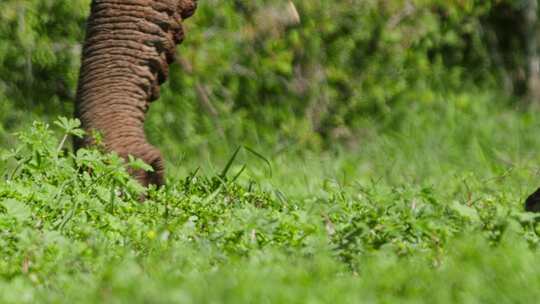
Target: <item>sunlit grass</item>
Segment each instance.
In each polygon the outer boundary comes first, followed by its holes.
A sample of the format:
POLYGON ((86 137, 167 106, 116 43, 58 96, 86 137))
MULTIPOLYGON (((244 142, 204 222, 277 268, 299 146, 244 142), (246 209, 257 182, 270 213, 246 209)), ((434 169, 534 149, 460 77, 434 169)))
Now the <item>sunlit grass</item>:
POLYGON ((17 141, 15 156, 4 149, 1 167, 7 168, 0 186, 0 303, 66 302, 250 303, 465 302, 534 302, 539 293, 532 287, 538 280, 538 225, 533 215, 523 213, 523 199, 540 184, 538 173, 540 137, 536 135, 540 122, 534 112, 521 112, 490 100, 489 96, 472 95, 459 103, 451 97, 444 103, 405 111, 399 127, 388 129, 374 122, 364 124, 363 136, 355 145, 304 149, 292 142, 287 150, 279 147, 279 133, 266 136, 276 142, 230 137, 210 142, 198 152, 193 142, 174 141, 174 133, 161 135, 168 166, 168 186, 158 191, 151 189, 147 203, 139 204, 140 188, 129 179, 118 160, 91 152, 66 155, 58 146, 68 129, 51 132, 43 124, 27 127, 17 141))

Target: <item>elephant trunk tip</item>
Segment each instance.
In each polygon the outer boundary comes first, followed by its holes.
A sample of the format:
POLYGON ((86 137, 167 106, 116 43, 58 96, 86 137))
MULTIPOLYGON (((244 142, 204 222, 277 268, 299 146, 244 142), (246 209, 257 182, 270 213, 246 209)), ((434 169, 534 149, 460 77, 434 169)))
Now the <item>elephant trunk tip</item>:
POLYGON ((181 15, 183 19, 186 19, 192 16, 195 12, 197 8, 197 0, 180 0, 179 4, 180 6, 181 15))

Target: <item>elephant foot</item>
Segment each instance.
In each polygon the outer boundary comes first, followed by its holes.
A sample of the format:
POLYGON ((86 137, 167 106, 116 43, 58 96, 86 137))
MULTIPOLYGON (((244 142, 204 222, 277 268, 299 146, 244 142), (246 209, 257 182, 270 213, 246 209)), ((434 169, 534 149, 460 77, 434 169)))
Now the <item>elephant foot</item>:
POLYGON ((525 206, 525 210, 528 212, 536 212, 534 213, 540 212, 540 188, 539 188, 526 199, 525 206))
POLYGON ((136 151, 139 153, 127 153, 139 158, 152 167, 153 171, 135 170, 130 170, 130 172, 139 183, 144 186, 147 187, 151 185, 154 185, 159 187, 165 185, 165 177, 164 179, 165 171, 163 158, 159 150, 151 146, 148 146, 143 149, 136 151))
POLYGON ((123 158, 127 160, 130 155, 143 161, 153 169, 152 171, 147 171, 140 169, 136 169, 128 168, 128 172, 142 185, 146 187, 153 185, 160 187, 165 185, 165 165, 160 151, 153 146, 147 143, 140 143, 137 145, 130 145, 130 148, 126 149, 123 147, 121 148, 109 147, 109 150, 115 151, 119 151, 119 155, 123 158))
POLYGON ((152 172, 147 172, 146 181, 149 185, 163 186, 165 184, 164 173, 164 168, 163 157, 162 157, 160 152, 156 149, 156 153, 154 153, 154 157, 149 161, 150 167, 151 165, 154 171, 152 172))

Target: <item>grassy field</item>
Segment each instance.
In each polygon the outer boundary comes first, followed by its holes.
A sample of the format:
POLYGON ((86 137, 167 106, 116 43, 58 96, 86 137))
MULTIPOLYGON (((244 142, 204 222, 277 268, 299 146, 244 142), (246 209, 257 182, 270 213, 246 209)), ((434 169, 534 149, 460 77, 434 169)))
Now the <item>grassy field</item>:
POLYGON ((355 141, 321 150, 306 150, 294 143, 283 145, 258 140, 227 140, 209 133, 206 143, 166 141, 160 144, 167 157, 169 182, 166 188, 149 190, 147 203, 137 203, 142 190, 127 176, 119 159, 92 151, 65 153, 62 138, 75 131, 69 121, 49 125, 19 120, 13 130, 23 130, 15 137, 0 129, 5 144, 0 156, 0 291, 0 303, 425 303, 534 303, 539 297, 540 270, 538 249, 540 228, 534 215, 523 213, 523 199, 540 184, 540 114, 513 109, 483 93, 440 97, 445 101, 404 110, 398 127, 387 129, 382 121, 365 121, 362 133, 354 135, 355 141), (245 145, 237 155, 233 157, 236 148, 245 145))

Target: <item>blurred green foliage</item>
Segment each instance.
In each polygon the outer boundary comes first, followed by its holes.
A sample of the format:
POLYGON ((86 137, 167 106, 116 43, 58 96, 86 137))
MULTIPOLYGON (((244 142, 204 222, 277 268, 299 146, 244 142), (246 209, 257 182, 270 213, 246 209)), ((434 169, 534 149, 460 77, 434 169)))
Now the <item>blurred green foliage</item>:
MULTIPOLYGON (((518 94, 523 84, 524 47, 520 27, 525 1, 492 1, 352 0, 326 1, 295 0, 293 5, 287 0, 228 1, 202 0, 196 15, 185 23, 189 31, 161 100, 153 106, 148 130, 155 142, 181 142, 195 151, 206 138, 224 138, 243 141, 279 143, 295 142, 304 147, 318 147, 325 143, 340 141, 353 144, 364 126, 375 120, 381 128, 398 128, 403 109, 440 102, 446 92, 491 88, 507 95, 518 94)), ((23 111, 70 115, 78 70, 81 43, 90 0, 57 1, 53 0, 3 0, 0 6, 0 99, 23 111)), ((16 120, 7 126, 18 125, 16 120)))
MULTIPOLYGON (((527 32, 522 18, 531 0, 334 0, 294 0, 294 8, 288 0, 201 0, 197 14, 185 23, 189 32, 159 101, 152 105, 146 131, 166 155, 168 182, 164 188, 148 190, 148 203, 139 204, 142 188, 129 177, 120 158, 93 150, 65 151, 67 136, 79 134, 74 120, 60 119, 50 128, 52 117, 71 115, 85 21, 91 0, 0 0, 0 303, 180 302, 185 303, 347 303, 363 302, 404 303, 532 303, 539 297, 535 285, 539 271, 540 222, 537 216, 523 213, 522 200, 539 184, 540 115, 533 111, 515 111, 515 103, 525 94, 527 78, 527 32), (240 143, 260 153, 239 153, 229 167, 224 165, 240 143), (225 167, 228 174, 217 175, 225 167)), ((130 166, 143 165, 131 159, 130 166)))
POLYGON ((22 0, 12 1, 0 1, 0 58, 0 98, 8 100, 27 109, 42 108, 48 111, 60 111, 64 108, 64 104, 72 99, 77 77, 80 49, 80 43, 83 39, 84 27, 84 20, 89 10, 89 1, 22 0))

